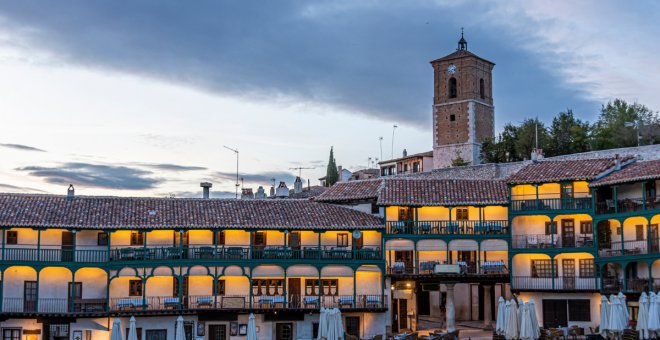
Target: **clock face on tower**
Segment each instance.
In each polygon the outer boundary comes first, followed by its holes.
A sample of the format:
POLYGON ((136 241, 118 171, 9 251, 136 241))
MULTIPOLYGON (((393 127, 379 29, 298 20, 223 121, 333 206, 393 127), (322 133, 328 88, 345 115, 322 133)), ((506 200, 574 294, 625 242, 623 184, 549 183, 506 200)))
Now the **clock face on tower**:
POLYGON ((454 64, 450 64, 452 65, 449 65, 448 69, 448 73, 454 75, 457 69, 457 68, 454 64))

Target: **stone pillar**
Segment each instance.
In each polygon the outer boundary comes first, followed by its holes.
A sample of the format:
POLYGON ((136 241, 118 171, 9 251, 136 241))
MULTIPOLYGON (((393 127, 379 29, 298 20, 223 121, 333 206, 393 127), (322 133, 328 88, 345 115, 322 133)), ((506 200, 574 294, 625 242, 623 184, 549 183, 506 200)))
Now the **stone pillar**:
POLYGON ((447 296, 446 301, 446 323, 448 332, 453 332, 455 329, 455 318, 454 295, 454 285, 456 285, 452 283, 450 284, 445 284, 447 296))
POLYGON ((483 285, 484 293, 484 328, 487 330, 491 330, 492 317, 491 310, 491 290, 492 286, 490 285, 483 285))

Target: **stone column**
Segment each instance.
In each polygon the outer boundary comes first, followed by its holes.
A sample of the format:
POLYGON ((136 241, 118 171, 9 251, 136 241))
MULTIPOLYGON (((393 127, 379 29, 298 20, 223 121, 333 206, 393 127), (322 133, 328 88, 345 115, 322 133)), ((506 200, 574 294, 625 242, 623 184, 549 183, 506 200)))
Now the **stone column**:
POLYGON ((454 295, 454 283, 449 284, 445 284, 447 296, 446 301, 446 323, 448 332, 453 332, 455 329, 455 318, 454 295))
POLYGON ((492 320, 491 308, 491 290, 492 286, 490 285, 483 285, 484 293, 484 328, 487 330, 493 329, 491 327, 492 320))

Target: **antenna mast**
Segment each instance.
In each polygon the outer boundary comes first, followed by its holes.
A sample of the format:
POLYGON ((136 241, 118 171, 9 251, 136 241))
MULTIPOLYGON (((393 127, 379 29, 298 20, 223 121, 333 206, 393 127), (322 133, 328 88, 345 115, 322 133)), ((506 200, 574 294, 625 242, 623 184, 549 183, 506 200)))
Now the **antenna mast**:
POLYGON ((238 187, 240 186, 239 181, 239 151, 236 149, 231 148, 226 146, 222 146, 225 148, 235 153, 236 157, 236 175, 235 192, 235 196, 237 200, 238 198, 238 187))

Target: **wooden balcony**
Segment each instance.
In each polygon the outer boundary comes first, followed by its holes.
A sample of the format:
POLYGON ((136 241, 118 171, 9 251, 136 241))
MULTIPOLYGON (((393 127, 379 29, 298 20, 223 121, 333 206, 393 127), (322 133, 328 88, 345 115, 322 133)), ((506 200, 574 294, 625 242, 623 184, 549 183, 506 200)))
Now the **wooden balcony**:
POLYGON ((504 262, 495 261, 469 262, 456 261, 452 262, 438 261, 425 261, 419 263, 419 266, 406 265, 404 262, 395 262, 387 268, 387 274, 394 277, 399 276, 440 276, 475 275, 482 276, 486 275, 495 276, 508 276, 509 271, 504 262), (436 265, 456 265, 452 272, 452 267, 447 267, 448 271, 438 271, 436 265))
POLYGON ((616 200, 610 199, 604 201, 596 202, 596 207, 595 211, 597 215, 612 214, 618 214, 640 212, 651 210, 660 209, 660 196, 656 197, 650 197, 644 198, 640 197, 636 198, 628 198, 616 200))
POLYGON ((436 221, 386 221, 387 234, 396 235, 504 235, 508 234, 508 220, 438 220, 436 221))
POLYGON ((2 299, 2 313, 17 314, 41 314, 64 315, 101 315, 107 312, 107 299, 103 298, 95 299, 75 299, 72 304, 70 300, 66 298, 40 298, 38 300, 27 300, 22 297, 6 297, 2 299))
POLYGON ((564 198, 550 198, 528 199, 517 199, 513 197, 510 203, 510 212, 532 212, 555 211, 589 212, 592 208, 592 198, 588 195, 587 197, 571 198, 570 197, 564 198))
POLYGON ((512 248, 517 249, 537 249, 560 248, 576 248, 593 247, 593 235, 591 234, 563 235, 559 234, 550 235, 542 234, 527 234, 523 235, 512 235, 512 248))
POLYGON ((598 291, 600 288, 600 280, 596 277, 561 276, 555 277, 556 278, 547 277, 515 276, 513 276, 511 284, 513 290, 520 291, 598 291))

